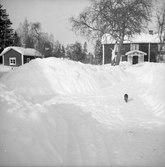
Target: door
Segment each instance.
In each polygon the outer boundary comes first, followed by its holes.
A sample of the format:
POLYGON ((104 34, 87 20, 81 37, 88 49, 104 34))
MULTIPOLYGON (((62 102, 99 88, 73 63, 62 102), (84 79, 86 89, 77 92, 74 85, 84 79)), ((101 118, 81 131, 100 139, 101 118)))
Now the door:
POLYGON ((133 56, 133 64, 137 64, 138 62, 138 56, 133 56))

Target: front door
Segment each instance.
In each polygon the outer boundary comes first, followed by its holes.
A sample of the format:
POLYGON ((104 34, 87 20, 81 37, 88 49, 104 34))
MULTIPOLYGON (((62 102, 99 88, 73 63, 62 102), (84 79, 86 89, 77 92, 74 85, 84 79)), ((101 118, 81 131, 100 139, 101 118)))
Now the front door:
POLYGON ((137 64, 138 62, 138 56, 133 56, 133 64, 137 64))

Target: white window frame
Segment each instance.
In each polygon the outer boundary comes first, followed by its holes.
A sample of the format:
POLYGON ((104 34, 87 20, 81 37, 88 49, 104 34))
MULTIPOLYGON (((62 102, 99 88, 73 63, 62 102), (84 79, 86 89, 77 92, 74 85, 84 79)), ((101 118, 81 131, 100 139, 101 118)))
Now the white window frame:
POLYGON ((139 50, 139 44, 131 44, 130 47, 131 52, 133 50, 139 50))
POLYGON ((16 57, 12 57, 10 58, 9 59, 9 65, 16 65, 16 57))

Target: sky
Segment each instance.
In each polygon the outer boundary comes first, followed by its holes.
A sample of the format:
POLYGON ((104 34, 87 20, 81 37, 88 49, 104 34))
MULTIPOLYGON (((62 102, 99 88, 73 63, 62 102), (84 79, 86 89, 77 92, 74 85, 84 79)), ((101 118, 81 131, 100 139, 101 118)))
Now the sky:
MULTIPOLYGON (((71 25, 69 22, 69 18, 72 16, 78 16, 79 13, 83 11, 84 8, 89 6, 90 4, 90 0, 0 0, 2 5, 3 5, 3 9, 6 9, 7 13, 8 15, 9 13, 9 18, 13 24, 11 27, 15 29, 19 27, 20 23, 22 23, 26 20, 24 19, 27 18, 28 22, 40 22, 43 32, 46 32, 54 35, 54 40, 59 40, 61 44, 65 46, 68 44, 75 43, 75 41, 80 41, 83 45, 85 41, 88 42, 84 37, 78 36, 72 31, 71 30, 71 25)), ((88 51, 92 51, 92 44, 88 43, 88 51)))
MULTIPOLYGON (((74 43, 77 41, 81 42, 83 45, 85 41, 88 43, 88 51, 93 52, 93 44, 87 41, 88 40, 84 37, 78 36, 72 31, 71 30, 71 25, 69 22, 69 18, 72 16, 78 16, 86 7, 90 6, 90 0, 0 0, 1 4, 3 5, 3 9, 6 9, 7 13, 8 15, 9 13, 9 18, 13 24, 12 27, 14 30, 18 28, 20 24, 24 22, 26 17, 29 22, 40 22, 43 32, 54 35, 54 40, 59 40, 61 44, 65 46, 68 44, 74 43)), ((153 0, 156 1, 155 6, 160 5, 163 0, 153 0)), ((151 23, 150 25, 150 29, 153 29, 155 25, 151 23)))

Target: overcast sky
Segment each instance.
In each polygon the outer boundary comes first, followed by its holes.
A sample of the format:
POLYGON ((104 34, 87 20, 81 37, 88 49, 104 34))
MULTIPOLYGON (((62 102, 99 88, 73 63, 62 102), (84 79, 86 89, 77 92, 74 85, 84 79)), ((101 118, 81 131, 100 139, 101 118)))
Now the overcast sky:
MULTIPOLYGON (((70 30, 71 26, 68 20, 71 16, 71 15, 78 16, 79 13, 83 11, 84 8, 90 5, 90 0, 0 0, 2 5, 3 5, 3 9, 7 9, 7 14, 9 14, 9 18, 13 24, 12 27, 14 29, 18 28, 20 23, 24 21, 26 17, 29 22, 40 22, 42 27, 42 30, 50 34, 51 32, 54 36, 54 40, 59 40, 65 46, 68 44, 75 43, 75 41, 79 41, 83 44, 86 40, 86 39, 79 36, 76 36, 75 33, 70 30)), ((91 51, 93 50, 92 46, 89 42, 88 45, 88 50, 91 51)), ((155 3, 155 6, 159 4, 160 5, 163 0, 157 0, 157 3, 155 3)), ((154 24, 150 24, 150 29, 154 29, 154 24)))
MULTIPOLYGON (((72 15, 77 16, 86 7, 90 5, 90 0, 0 0, 2 5, 3 5, 3 9, 7 9, 7 14, 9 14, 9 18, 13 24, 11 27, 15 29, 19 27, 19 24, 24 22, 25 18, 27 18, 28 22, 40 22, 42 27, 42 30, 50 34, 51 32, 54 36, 54 40, 59 40, 65 46, 68 44, 75 43, 75 41, 79 41, 83 44, 86 40, 86 39, 79 36, 76 36, 74 32, 71 31, 71 26, 68 20, 72 15)), ((88 51, 92 50, 90 44, 88 44, 88 51)))

